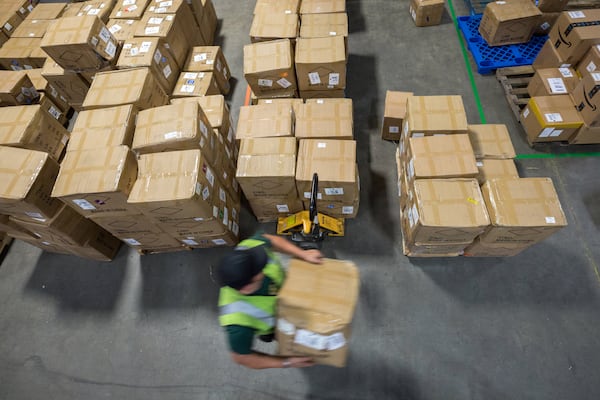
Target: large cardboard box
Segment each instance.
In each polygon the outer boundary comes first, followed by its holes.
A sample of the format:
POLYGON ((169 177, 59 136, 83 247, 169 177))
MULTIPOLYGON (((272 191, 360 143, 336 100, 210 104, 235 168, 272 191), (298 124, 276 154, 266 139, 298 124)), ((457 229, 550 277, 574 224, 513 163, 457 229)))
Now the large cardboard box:
POLYGON ((554 25, 549 34, 549 39, 553 45, 561 59, 574 65, 578 63, 592 45, 600 43, 600 9, 591 9, 589 10, 566 11, 561 14, 554 25))
POLYGON ((400 215, 400 226, 402 234, 402 246, 404 255, 411 257, 424 257, 428 258, 435 257, 454 257, 462 255, 465 248, 471 244, 471 242, 446 242, 424 243, 415 242, 415 239, 411 236, 411 232, 409 227, 410 221, 408 217, 408 213, 401 210, 400 215))
POLYGON ((549 40, 547 40, 538 54, 532 65, 535 70, 545 68, 569 68, 575 65, 573 63, 568 63, 563 60, 554 47, 552 42, 549 40))
POLYGON ((566 141, 581 127, 584 121, 573 104, 573 100, 567 95, 558 95, 554 96, 545 96, 531 97, 527 105, 522 111, 520 121, 527 134, 528 143, 559 141, 566 141))
POLYGON ((193 218, 213 218, 213 198, 217 196, 215 188, 215 174, 199 150, 184 150, 168 152, 147 154, 140 156, 138 163, 139 167, 139 173, 129 197, 128 202, 141 210, 143 214, 158 222, 165 222, 193 218))
POLYGON ((303 203, 297 196, 295 186, 292 194, 288 196, 265 197, 248 199, 248 201, 253 213, 259 222, 274 222, 278 220, 278 218, 287 216, 303 210, 303 203))
POLYGON ((290 137, 268 138, 246 139, 241 140, 240 149, 237 165, 236 178, 245 195, 248 199, 265 198, 297 197, 295 178, 296 169, 297 144, 295 139, 290 137))
POLYGON ((150 2, 150 0, 118 0, 116 5, 114 6, 110 15, 110 19, 140 19, 144 13, 146 8, 150 2))
POLYGON ((304 103, 303 99, 299 98, 277 98, 273 99, 257 99, 257 105, 283 105, 283 104, 291 106, 291 107, 295 117, 298 114, 300 105, 304 103))
MULTIPOLYGON (((358 215, 360 200, 357 196, 353 201, 323 200, 317 200, 317 208, 318 212, 333 218, 340 218, 345 219, 354 218, 358 215)), ((302 202, 305 210, 309 210, 310 204, 310 193, 306 192, 303 195, 303 200, 302 202)))
POLYGON ((67 152, 61 164, 60 172, 52 193, 52 197, 59 198, 85 217, 98 214, 113 216, 139 214, 139 210, 127 203, 128 196, 132 189, 137 173, 137 168, 135 156, 127 146, 113 146, 115 147, 97 148, 71 152, 67 152))
POLYGON ((479 32, 486 42, 491 46, 495 46, 529 42, 537 26, 542 14, 535 4, 529 0, 513 0, 506 2, 500 1, 488 3, 485 8, 479 27, 479 32))
POLYGON ((116 65, 118 69, 123 69, 139 67, 148 67, 153 73, 156 80, 161 86, 164 92, 168 94, 172 92, 179 75, 179 68, 166 44, 164 38, 146 37, 144 38, 132 38, 125 41, 116 65))
POLYGON ((64 98, 67 103, 72 104, 82 104, 88 91, 90 86, 88 82, 78 73, 64 69, 52 60, 48 59, 44 64, 42 70, 42 75, 52 87, 56 91, 60 93, 56 96, 51 93, 51 97, 55 98, 59 96, 64 98))
POLYGON ((445 4, 444 0, 411 0, 409 7, 410 14, 417 27, 440 25, 445 8, 445 4))
POLYGON ((414 243, 440 244, 445 243, 464 243, 471 242, 489 226, 490 221, 478 182, 474 179, 419 179, 414 181, 414 199, 407 205, 406 214, 409 224, 409 235, 414 243))
POLYGON ((212 72, 216 80, 222 94, 228 94, 230 90, 230 85, 229 80, 231 77, 231 73, 228 65, 220 46, 197 46, 192 48, 184 65, 181 70, 188 72, 212 72))
POLYGON ((346 65, 347 59, 346 55, 345 42, 343 36, 333 36, 321 38, 298 38, 296 46, 296 52, 295 63, 299 89, 303 91, 314 90, 319 90, 344 89, 346 86, 346 65))
POLYGON ((45 34, 48 26, 52 21, 50 20, 25 20, 16 28, 11 37, 30 38, 42 38, 45 34))
POLYGON ((47 152, 56 160, 58 161, 69 139, 69 132, 57 121, 42 110, 40 105, 31 105, 27 106, 0 107, 0 144, 5 145, 47 152))
POLYGON ((467 134, 458 134, 454 135, 445 135, 422 137, 413 137, 409 139, 409 156, 406 171, 409 180, 415 179, 432 178, 465 178, 476 177, 478 173, 476 162, 471 143, 467 134))
POLYGON ((86 240, 83 246, 63 246, 61 247, 73 255, 84 258, 99 261, 112 261, 116 256, 122 243, 119 240, 108 232, 101 228, 96 226, 86 235, 86 240))
POLYGON ((50 194, 58 173, 59 167, 57 162, 51 159, 47 153, 36 151, 0 146, 0 213, 15 216, 21 218, 28 218, 47 219, 52 218, 61 207, 60 201, 51 198, 50 194))
POLYGON ((299 97, 304 100, 317 99, 327 99, 346 98, 345 89, 326 89, 324 90, 311 90, 299 91, 299 97))
POLYGON ((42 39, 38 38, 11 38, 0 47, 0 65, 3 69, 12 70, 18 70, 36 68, 41 68, 48 57, 48 56, 40 47, 42 39))
POLYGON ((534 75, 531 79, 527 88, 530 97, 539 96, 559 95, 572 93, 579 82, 579 78, 573 68, 548 68, 546 69, 537 69, 534 75))
POLYGON ((56 19, 61 16, 67 4, 63 2, 61 3, 39 3, 34 7, 32 6, 30 13, 26 16, 25 20, 51 20, 56 19))
POLYGON ((99 18, 95 16, 86 16, 84 17, 65 17, 55 20, 48 28, 41 42, 40 47, 57 63, 63 68, 73 70, 95 70, 114 63, 118 46, 118 42, 99 18))
POLYGON ((164 233, 162 229, 154 221, 142 214, 132 215, 125 215, 113 217, 109 216, 104 216, 101 214, 89 216, 91 220, 115 236, 123 240, 136 235, 153 234, 160 234, 164 233))
POLYGON ((488 243, 517 244, 534 244, 553 234, 567 225, 567 221, 551 178, 515 178, 513 179, 499 179, 488 181, 482 186, 482 193, 490 216, 491 226, 480 238, 482 242, 488 243))
POLYGON ((135 249, 144 251, 148 250, 151 251, 162 251, 166 250, 171 251, 176 249, 178 250, 182 250, 186 249, 184 245, 167 233, 161 232, 140 232, 138 233, 132 233, 119 238, 122 241, 129 246, 135 249))
POLYGON ((253 13, 257 14, 265 12, 278 12, 286 14, 295 14, 299 13, 300 7, 300 0, 257 0, 255 6, 253 13))
POLYGON ((63 126, 68 123, 67 114, 59 106, 44 93, 42 93, 40 97, 40 102, 39 100, 40 107, 43 111, 47 113, 51 118, 53 118, 63 126))
POLYGON ((569 138, 569 144, 600 144, 600 127, 590 127, 584 123, 580 129, 574 135, 569 138))
POLYGON ((600 110, 598 106, 600 105, 600 97, 597 92, 600 88, 600 71, 587 74, 579 83, 571 95, 573 101, 576 109, 583 120, 588 126, 593 127, 600 125, 600 110))
POLYGON ((17 105, 25 105, 35 103, 39 100, 39 94, 26 73, 21 71, 0 71, 0 107, 3 107, 17 105))
POLYGON ((477 161, 477 165, 479 172, 477 179, 480 185, 489 180, 503 178, 518 178, 519 176, 515 163, 512 159, 482 159, 477 161))
POLYGON ((276 12, 264 12, 254 15, 250 29, 250 39, 252 43, 260 42, 279 39, 288 39, 294 42, 299 33, 299 19, 297 14, 288 14, 276 12))
POLYGON ((292 50, 291 43, 288 39, 284 39, 266 42, 256 43, 244 46, 244 76, 255 95, 259 97, 282 96, 287 96, 292 97, 297 88, 296 77, 294 66, 294 58, 292 50))
POLYGON ((537 7, 542 11, 547 13, 548 12, 559 12, 563 11, 569 2, 569 0, 539 0, 537 3, 537 7))
POLYGON ((208 162, 212 164, 215 160, 213 131, 206 116, 197 103, 189 102, 180 104, 164 106, 141 111, 138 116, 133 140, 132 149, 138 154, 145 154, 179 150, 200 149, 208 162))
POLYGON ((351 262, 342 260, 324 259, 322 264, 317 265, 298 260, 291 259, 285 282, 278 295, 276 337, 279 345, 278 354, 289 356, 296 355, 310 356, 319 364, 341 367, 345 366, 349 349, 350 327, 358 299, 360 283, 358 268, 351 262))
MULTIPOLYGON (((3 234, 7 234, 11 237, 24 237, 28 239, 34 239, 33 234, 23 227, 14 221, 14 217, 8 216, 10 215, 0 214, 0 237, 3 234)), ((0 243, 0 248, 3 246, 0 243)), ((0 249, 0 253, 3 251, 0 249)))
POLYGON ((302 0, 300 8, 300 14, 334 13, 341 13, 346 12, 346 0, 302 0))
POLYGON ((132 104, 128 105, 84 111, 79 113, 72 129, 71 138, 67 147, 67 151, 77 151, 124 145, 131 147, 132 142, 135 122, 137 114, 136 108, 132 104))
POLYGON ((516 154, 506 125, 502 124, 470 124, 468 127, 468 133, 470 141, 472 145, 474 154, 477 159, 485 158, 486 159, 510 159, 515 158, 516 154))
POLYGON ((212 72, 181 72, 175 85, 175 87, 172 93, 172 97, 176 98, 183 97, 197 97, 222 94, 216 79, 212 72))
POLYGON ((184 33, 190 46, 202 46, 208 44, 203 37, 200 29, 194 17, 191 12, 191 8, 187 0, 171 0, 167 1, 159 0, 151 0, 149 5, 145 12, 145 15, 153 15, 159 18, 165 17, 170 15, 174 16, 176 23, 183 28, 184 33))
POLYGON ((321 99, 314 101, 309 101, 305 104, 299 105, 297 115, 296 113, 295 134, 297 139, 344 139, 351 140, 354 138, 353 133, 353 110, 352 99, 321 99))
POLYGON ((86 1, 69 3, 63 12, 62 17, 79 17, 96 16, 105 23, 106 23, 114 6, 115 6, 116 0, 88 0, 86 1))
POLYGON ((238 123, 236 131, 236 140, 270 137, 290 137, 294 136, 293 123, 293 112, 291 106, 283 104, 274 105, 274 104, 265 105, 243 106, 240 109, 238 123))
POLYGON ((23 19, 16 11, 13 5, 9 5, 0 16, 0 29, 6 37, 10 38, 14 32, 15 28, 16 28, 22 23, 23 19))
POLYGON ((461 96, 408 96, 407 101, 406 120, 405 118, 403 129, 408 137, 413 136, 425 136, 437 134, 467 133, 467 120, 465 111, 461 96))
POLYGON ((98 73, 92 83, 83 103, 84 110, 87 110, 121 105, 132 104, 141 110, 160 106, 168 104, 168 97, 159 84, 152 73, 148 68, 134 68, 132 69, 120 70, 98 73))
POLYGON ((508 257, 517 255, 531 246, 531 244, 511 243, 488 243, 483 241, 478 236, 475 241, 466 248, 463 255, 467 257, 508 257))
POLYGON ((388 91, 386 93, 382 126, 382 139, 387 140, 393 140, 397 141, 401 139, 402 125, 406 115, 407 101, 409 97, 413 96, 413 92, 388 91))
POLYGON ((577 65, 576 69, 580 76, 583 77, 590 73, 600 70, 600 45, 593 45, 587 52, 582 59, 577 65))
POLYGON ((307 38, 325 37, 334 36, 342 36, 347 40, 349 31, 348 26, 348 15, 344 12, 339 12, 337 13, 303 14, 302 21, 300 28, 300 37, 307 38))
POLYGON ((327 201, 353 202, 359 195, 359 177, 356 165, 356 142, 352 140, 310 139, 304 139, 299 142, 298 156, 296 172, 296 185, 300 198, 310 198, 311 185, 314 172, 318 174, 319 183, 318 198, 327 201))
POLYGON ((144 15, 137 25, 134 36, 139 37, 163 37, 171 51, 177 62, 178 66, 184 65, 188 53, 191 46, 185 31, 185 26, 181 23, 181 19, 176 18, 174 14, 156 14, 150 13, 144 15))
POLYGON ((107 23, 107 27, 111 33, 119 43, 122 46, 125 40, 133 38, 139 22, 139 20, 129 19, 125 20, 121 19, 110 19, 107 23))

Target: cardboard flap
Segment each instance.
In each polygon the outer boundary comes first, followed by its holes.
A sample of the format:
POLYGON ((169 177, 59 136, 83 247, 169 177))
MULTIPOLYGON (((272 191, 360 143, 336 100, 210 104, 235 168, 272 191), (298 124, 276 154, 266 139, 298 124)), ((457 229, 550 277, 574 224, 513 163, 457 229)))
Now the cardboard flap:
POLYGON ((0 198, 4 199, 15 200, 23 199, 27 194, 37 178, 40 171, 49 158, 48 153, 9 147, 0 147, 0 198))

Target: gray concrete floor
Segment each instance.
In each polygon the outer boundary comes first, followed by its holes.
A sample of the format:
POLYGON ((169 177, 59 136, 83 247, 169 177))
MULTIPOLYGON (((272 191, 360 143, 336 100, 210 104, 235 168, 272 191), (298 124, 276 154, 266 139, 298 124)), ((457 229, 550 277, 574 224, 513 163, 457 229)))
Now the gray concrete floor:
MULTIPOLYGON (((327 240, 325 253, 357 263, 362 275, 361 295, 356 313, 348 367, 252 371, 231 363, 216 315, 217 286, 211 278, 210 269, 226 251, 222 249, 197 250, 187 253, 142 256, 124 246, 114 262, 107 264, 43 252, 22 242, 14 242, 0 268, 0 399, 322 399, 600 399, 600 281, 598 270, 600 255, 600 157, 521 160, 517 163, 522 176, 549 176, 555 181, 570 227, 514 258, 471 259, 467 258, 408 259, 400 252, 393 143, 380 141, 379 129, 386 89, 409 90, 421 95, 462 94, 471 124, 480 122, 453 23, 447 13, 441 26, 416 29, 408 15, 408 1, 347 0, 351 26, 348 95, 353 98, 362 190, 359 217, 347 224, 347 237, 327 240)), ((254 1, 214 0, 221 23, 219 39, 237 82, 231 100, 235 120, 246 90, 242 73, 242 47, 247 40, 254 1)), ((598 146, 540 146, 531 150, 507 106, 494 77, 474 75, 488 123, 507 123, 519 154, 598 151, 598 146)), ((272 232, 274 224, 258 225, 246 211, 242 223, 243 236, 260 227, 272 232)), ((463 2, 456 0, 457 15, 467 15, 463 2)))

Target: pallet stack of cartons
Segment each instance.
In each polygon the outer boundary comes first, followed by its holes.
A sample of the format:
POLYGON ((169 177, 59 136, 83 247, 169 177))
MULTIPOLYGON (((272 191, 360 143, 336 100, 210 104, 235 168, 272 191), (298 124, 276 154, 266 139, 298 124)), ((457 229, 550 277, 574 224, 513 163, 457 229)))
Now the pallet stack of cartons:
POLYGON ((32 3, 28 0, 20 0, 16 1, 6 0, 2 0, 0 3, 2 10, 0 13, 0 46, 4 45, 13 36, 15 31, 28 16, 34 8, 34 3, 32 3))
POLYGON ((558 14, 555 25, 550 29, 549 38, 538 55, 533 65, 536 72, 528 88, 531 98, 521 114, 521 120, 530 144, 551 141, 567 141, 572 144, 585 144, 600 143, 600 113, 597 107, 600 103, 596 89, 600 83, 600 8, 577 11, 566 11, 558 14))

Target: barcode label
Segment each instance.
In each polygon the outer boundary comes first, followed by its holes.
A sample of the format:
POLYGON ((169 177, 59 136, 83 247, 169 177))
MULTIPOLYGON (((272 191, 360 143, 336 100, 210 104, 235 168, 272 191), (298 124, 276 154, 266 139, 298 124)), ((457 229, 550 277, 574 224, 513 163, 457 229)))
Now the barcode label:
POLYGON ((272 87, 273 83, 273 81, 268 79, 258 79, 258 84, 259 86, 268 87, 272 87))
POLYGON ((561 78, 548 78, 547 80, 550 87, 551 92, 554 93, 561 94, 565 94, 567 93, 567 89, 564 82, 561 78))
POLYGON ((544 115, 546 119, 549 123, 563 122, 563 119, 560 113, 548 113, 544 115))
POLYGON ((200 53, 202 54, 198 54, 194 55, 194 62, 199 62, 207 60, 207 54, 205 53, 200 53))
POLYGON ((185 239, 181 240, 184 244, 192 246, 197 245, 198 245, 198 242, 194 241, 196 240, 188 239, 185 239))
POLYGON ((131 238, 127 238, 123 239, 123 241, 128 244, 134 246, 140 246, 141 244, 140 242, 135 239, 131 238))
POLYGON ((319 74, 316 72, 312 72, 308 74, 309 80, 312 85, 317 85, 321 84, 321 82, 319 74))
POLYGON ((277 206, 276 204, 277 211, 281 213, 289 213, 289 208, 287 204, 278 204, 277 206))
POLYGON ((73 202, 75 204, 84 210, 96 210, 96 207, 86 200, 84 199, 74 199, 73 202))
POLYGON ((341 188, 325 188, 324 191, 326 195, 343 195, 344 193, 344 192, 343 188, 339 187, 341 188))
POLYGON ((330 73, 329 76, 329 85, 334 86, 339 84, 340 77, 339 73, 330 73))
POLYGON ((286 88, 290 87, 292 84, 287 79, 283 78, 282 78, 277 81, 277 82, 281 87, 286 88))

